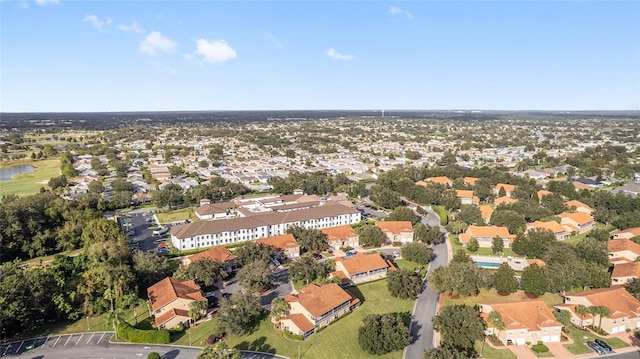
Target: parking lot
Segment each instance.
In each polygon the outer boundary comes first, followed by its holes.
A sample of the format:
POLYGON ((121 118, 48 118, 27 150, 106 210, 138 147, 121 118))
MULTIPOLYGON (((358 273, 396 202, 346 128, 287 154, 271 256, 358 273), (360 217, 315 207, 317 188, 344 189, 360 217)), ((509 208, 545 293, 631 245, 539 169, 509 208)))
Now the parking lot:
POLYGON ((159 228, 153 216, 149 213, 131 212, 127 216, 123 216, 122 219, 123 230, 127 231, 131 231, 129 236, 131 247, 132 249, 146 252, 150 251, 157 252, 159 239, 168 240, 169 236, 168 233, 160 236, 153 236, 153 230, 159 228))
POLYGON ((36 352, 52 348, 85 346, 88 345, 93 346, 98 345, 102 345, 106 346, 111 338, 115 334, 112 332, 95 332, 91 333, 87 333, 59 335, 32 339, 0 345, 0 357, 20 356, 23 352, 36 352))

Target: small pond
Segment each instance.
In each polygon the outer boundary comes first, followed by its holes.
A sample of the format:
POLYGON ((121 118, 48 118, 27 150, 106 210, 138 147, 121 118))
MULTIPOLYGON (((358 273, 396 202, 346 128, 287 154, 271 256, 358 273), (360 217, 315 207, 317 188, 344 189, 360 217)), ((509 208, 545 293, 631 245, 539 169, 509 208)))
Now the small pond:
POLYGON ((22 166, 13 166, 6 168, 4 168, 0 169, 0 181, 9 180, 11 180, 13 176, 18 175, 16 174, 32 172, 36 169, 35 168, 34 166, 24 165, 22 166))

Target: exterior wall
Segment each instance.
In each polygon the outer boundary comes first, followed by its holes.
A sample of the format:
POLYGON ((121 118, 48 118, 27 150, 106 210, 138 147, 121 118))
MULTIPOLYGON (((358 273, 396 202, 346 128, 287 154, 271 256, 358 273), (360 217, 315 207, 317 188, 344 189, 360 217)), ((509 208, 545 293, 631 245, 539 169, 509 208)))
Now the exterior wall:
POLYGON ((463 205, 466 204, 473 204, 473 200, 472 197, 458 197, 463 205))
MULTIPOLYGON (((638 319, 636 318, 631 319, 625 316, 626 317, 612 319, 604 317, 601 323, 603 331, 604 329, 607 333, 614 334, 624 332, 628 328, 632 330, 638 329, 637 328, 638 319)), ((597 316, 594 322, 597 326, 600 322, 599 316, 597 316)))
POLYGON ((281 325, 283 329, 288 331, 295 335, 304 335, 304 334, 295 324, 292 320, 288 319, 282 319, 281 321, 281 325))
POLYGON ((625 258, 629 260, 630 261, 635 261, 635 260, 638 256, 637 254, 629 250, 622 250, 624 251, 610 252, 608 257, 613 258, 625 258))
POLYGON ((635 278, 639 278, 636 276, 623 276, 619 277, 612 277, 612 284, 624 285, 625 284, 635 278))
POLYGON ((187 322, 191 319, 190 318, 181 316, 178 315, 166 322, 162 327, 170 329, 173 328, 177 327, 179 324, 187 322))
POLYGON ((518 345, 526 345, 526 342, 532 343, 536 343, 539 341, 546 343, 561 342, 561 326, 557 326, 555 327, 545 327, 535 331, 530 331, 527 329, 506 329, 499 332, 493 328, 487 329, 487 334, 496 333, 498 337, 505 345, 509 344, 518 345))
POLYGON ((290 259, 300 257, 300 248, 299 246, 294 248, 289 248, 284 251, 285 256, 290 259))
POLYGON ((354 274, 349 276, 352 283, 357 284, 367 282, 384 278, 386 278, 387 274, 387 268, 383 268, 385 269, 380 269, 372 271, 354 274))
MULTIPOLYGON (((483 237, 471 236, 474 238, 478 241, 479 247, 484 248, 491 248, 493 243, 493 238, 495 237, 483 237)), ((510 248, 511 244, 509 240, 509 238, 502 238, 503 240, 504 248, 510 248)))
POLYGON ((391 232, 384 232, 385 235, 387 239, 387 242, 394 242, 409 243, 413 242, 413 232, 404 232, 399 234, 395 234, 391 232))
POLYGON ((350 301, 348 301, 335 308, 331 311, 322 315, 321 317, 315 318, 316 327, 324 327, 329 325, 332 321, 337 319, 350 311, 350 301))
POLYGON ((338 249, 342 247, 355 247, 359 245, 359 237, 355 236, 357 237, 350 237, 345 239, 341 239, 330 241, 328 243, 330 247, 330 248, 335 249, 333 250, 338 249))
POLYGON ((177 299, 169 303, 163 307, 153 312, 153 313, 156 317, 161 314, 171 309, 176 309, 189 310, 189 303, 193 302, 193 300, 190 300, 181 298, 177 298, 177 299))

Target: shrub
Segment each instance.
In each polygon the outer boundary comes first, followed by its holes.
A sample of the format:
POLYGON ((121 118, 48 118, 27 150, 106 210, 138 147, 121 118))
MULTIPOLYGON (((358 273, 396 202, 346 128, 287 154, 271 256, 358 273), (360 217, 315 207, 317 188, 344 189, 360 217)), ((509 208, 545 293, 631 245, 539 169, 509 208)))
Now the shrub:
POLYGON ((130 324, 126 323, 120 323, 118 327, 118 332, 121 337, 126 340, 133 343, 167 344, 170 342, 170 335, 169 331, 165 329, 155 330, 143 330, 134 328, 130 324))
POLYGON ((161 357, 159 353, 155 352, 152 352, 148 354, 147 359, 161 359, 161 357))
POLYGON ((549 352, 549 350, 547 346, 543 344, 536 344, 538 345, 533 345, 531 349, 536 353, 545 353, 549 352))
POLYGON ((300 341, 304 340, 304 338, 302 335, 298 335, 288 332, 290 331, 284 330, 283 332, 285 337, 286 337, 291 340, 300 341))

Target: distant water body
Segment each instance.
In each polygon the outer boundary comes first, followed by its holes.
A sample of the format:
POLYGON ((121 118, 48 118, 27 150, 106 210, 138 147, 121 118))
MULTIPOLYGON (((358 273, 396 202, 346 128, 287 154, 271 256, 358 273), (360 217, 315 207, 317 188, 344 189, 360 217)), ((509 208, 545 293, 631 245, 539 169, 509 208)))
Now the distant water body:
POLYGON ((35 168, 34 166, 30 166, 26 165, 28 166, 14 166, 2 169, 0 169, 0 181, 11 180, 16 174, 32 172, 36 169, 35 168))

